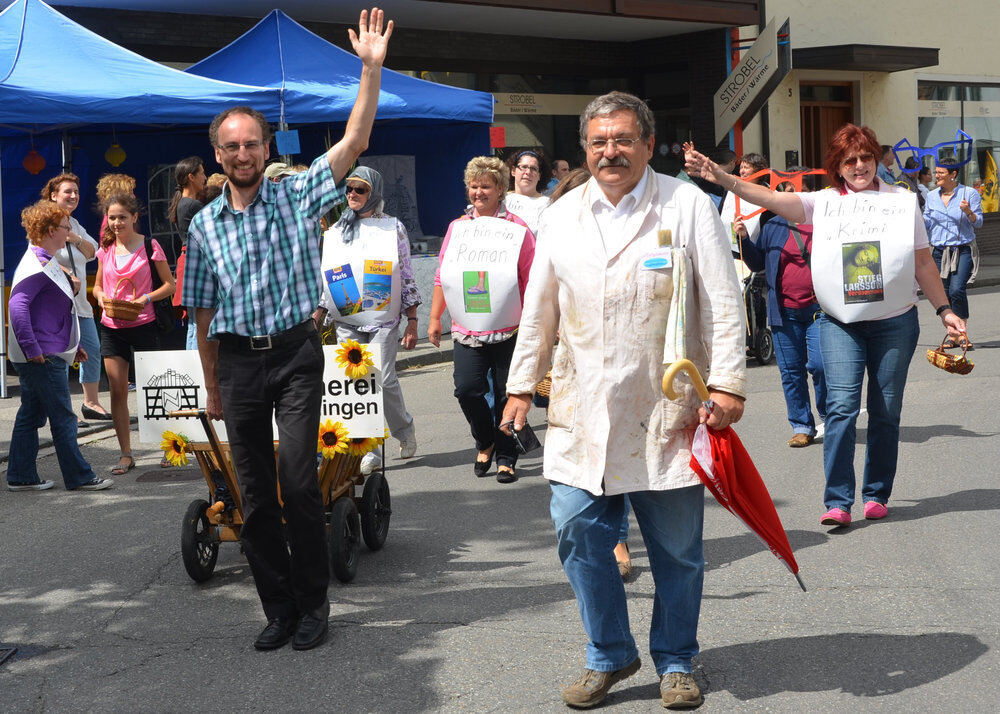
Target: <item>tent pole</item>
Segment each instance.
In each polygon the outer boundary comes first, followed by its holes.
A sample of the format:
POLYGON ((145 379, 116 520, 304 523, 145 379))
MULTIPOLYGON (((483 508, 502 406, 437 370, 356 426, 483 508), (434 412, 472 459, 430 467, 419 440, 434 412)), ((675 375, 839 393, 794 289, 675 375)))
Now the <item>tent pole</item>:
POLYGON ((5 285, 4 238, 2 215, 2 154, 0 154, 0 399, 8 399, 7 376, 7 344, 6 313, 7 305, 5 285))
MULTIPOLYGON (((284 153, 281 157, 282 162, 289 166, 292 166, 292 156, 284 153)), ((279 131, 284 132, 288 131, 288 124, 282 120, 279 124, 279 131)))

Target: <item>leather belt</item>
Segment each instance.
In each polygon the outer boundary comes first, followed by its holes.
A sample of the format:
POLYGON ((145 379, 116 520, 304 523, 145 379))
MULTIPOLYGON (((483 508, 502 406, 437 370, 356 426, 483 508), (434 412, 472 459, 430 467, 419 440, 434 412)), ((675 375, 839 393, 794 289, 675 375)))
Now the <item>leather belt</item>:
POLYGON ((220 345, 228 350, 248 352, 266 351, 275 349, 295 343, 300 343, 316 332, 315 323, 310 319, 284 331, 275 334, 267 335, 241 336, 228 333, 221 333, 217 335, 220 345))

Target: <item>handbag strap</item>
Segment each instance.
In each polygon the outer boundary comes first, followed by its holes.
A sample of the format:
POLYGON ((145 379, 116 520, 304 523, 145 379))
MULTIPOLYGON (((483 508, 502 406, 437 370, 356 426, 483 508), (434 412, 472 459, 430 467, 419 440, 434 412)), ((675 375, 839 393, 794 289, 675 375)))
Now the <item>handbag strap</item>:
POLYGON ((163 285, 162 280, 158 274, 153 257, 153 249, 151 240, 148 236, 144 238, 144 244, 147 257, 147 264, 150 271, 152 288, 153 292, 163 285))
POLYGON ((795 241, 804 260, 807 266, 810 266, 810 254, 806 247, 800 230, 789 222, 789 228, 792 236, 795 241))

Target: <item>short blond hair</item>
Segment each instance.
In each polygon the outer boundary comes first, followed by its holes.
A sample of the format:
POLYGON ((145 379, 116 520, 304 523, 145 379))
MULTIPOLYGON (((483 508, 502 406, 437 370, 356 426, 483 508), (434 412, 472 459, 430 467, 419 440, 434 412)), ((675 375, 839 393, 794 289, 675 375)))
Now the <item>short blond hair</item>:
POLYGON ((126 174, 116 173, 110 173, 102 176, 98 181, 96 187, 96 192, 99 204, 104 205, 113 195, 123 193, 134 194, 136 183, 136 179, 126 174))
POLYGON ((466 189, 472 181, 484 176, 490 176, 499 189, 501 194, 507 193, 509 172, 505 163, 500 158, 480 156, 470 160, 465 168, 464 181, 466 189))

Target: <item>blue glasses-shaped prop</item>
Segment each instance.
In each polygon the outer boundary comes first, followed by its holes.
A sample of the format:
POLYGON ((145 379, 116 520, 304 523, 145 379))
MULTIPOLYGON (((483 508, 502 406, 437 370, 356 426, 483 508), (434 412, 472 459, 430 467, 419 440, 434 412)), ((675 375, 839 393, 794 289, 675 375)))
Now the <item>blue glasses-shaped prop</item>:
POLYGON ((939 143, 929 148, 913 147, 906 138, 901 139, 892 149, 899 168, 906 173, 918 173, 923 164, 921 159, 926 156, 932 156, 936 166, 951 169, 956 169, 968 163, 972 157, 973 138, 959 128, 956 133, 954 140, 939 143), (906 160, 912 157, 917 165, 912 168, 905 168, 906 160))

